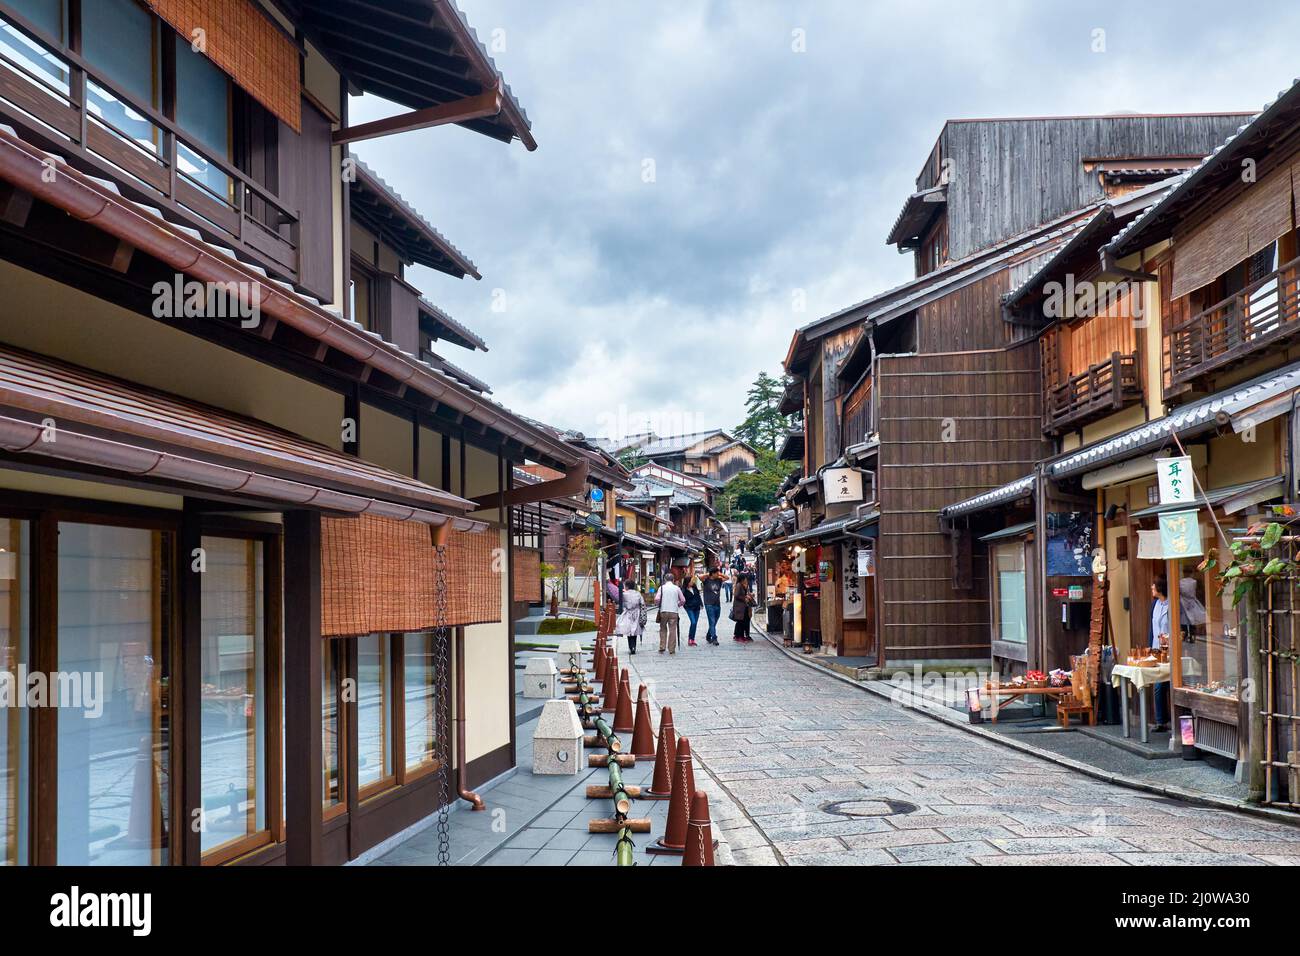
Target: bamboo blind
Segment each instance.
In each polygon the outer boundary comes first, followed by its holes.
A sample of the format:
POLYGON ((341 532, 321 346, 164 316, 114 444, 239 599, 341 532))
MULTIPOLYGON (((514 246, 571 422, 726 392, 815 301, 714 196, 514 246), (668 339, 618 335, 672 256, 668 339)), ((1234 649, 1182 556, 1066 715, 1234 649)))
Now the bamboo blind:
POLYGON ((541 568, 541 553, 536 550, 516 547, 513 551, 514 564, 513 597, 514 602, 527 602, 536 603, 542 601, 541 568))
MULTIPOLYGON (((322 634, 327 637, 355 636, 374 633, 423 631, 437 626, 436 553, 426 524, 366 516, 353 519, 322 519, 322 634)), ((489 532, 479 534, 452 532, 447 545, 447 625, 455 626, 499 621, 501 617, 501 582, 503 569, 496 566, 493 553, 496 536, 489 532)))
POLYGON ((202 30, 206 47, 202 52, 237 84, 297 133, 301 133, 301 89, 299 52, 290 39, 249 0, 147 0, 158 15, 192 43, 197 30, 202 30))
POLYGON ((1291 166, 1284 166, 1271 171, 1257 182, 1246 186, 1243 192, 1204 222, 1182 233, 1175 231, 1174 298, 1179 298, 1208 284, 1254 253, 1267 246, 1292 228, 1293 187, 1291 166))

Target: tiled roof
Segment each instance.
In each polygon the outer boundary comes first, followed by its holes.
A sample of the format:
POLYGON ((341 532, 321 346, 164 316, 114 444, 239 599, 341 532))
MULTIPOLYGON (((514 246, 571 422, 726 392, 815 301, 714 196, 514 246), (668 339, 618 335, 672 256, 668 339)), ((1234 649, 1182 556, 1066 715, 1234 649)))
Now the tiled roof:
POLYGON ((1186 198, 1194 186, 1223 162, 1227 162, 1236 154, 1235 144, 1241 144, 1256 134, 1267 135, 1266 128, 1270 120, 1278 113, 1295 105, 1300 96, 1300 79, 1295 79, 1289 88, 1282 91, 1256 115, 1242 125, 1200 163, 1180 175, 1172 188, 1161 200, 1132 222, 1113 239, 1108 247, 1118 256, 1133 251, 1141 234, 1160 217, 1186 198))
POLYGON ((1013 501, 1032 493, 1036 476, 1030 474, 999 487, 945 507, 940 510, 940 516, 947 518, 974 513, 1013 501))

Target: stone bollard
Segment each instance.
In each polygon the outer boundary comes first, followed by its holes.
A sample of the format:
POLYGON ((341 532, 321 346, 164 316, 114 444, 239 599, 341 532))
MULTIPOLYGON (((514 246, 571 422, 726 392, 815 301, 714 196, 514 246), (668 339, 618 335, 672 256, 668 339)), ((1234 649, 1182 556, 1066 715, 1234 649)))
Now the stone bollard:
POLYGON ((549 657, 529 657, 524 670, 523 681, 523 694, 525 698, 549 700, 558 697, 558 672, 554 661, 549 657))
POLYGON ((583 664, 583 653, 581 642, 576 639, 564 639, 559 642, 555 658, 556 667, 562 670, 570 667, 571 654, 580 668, 583 664))
POLYGON ((574 705, 566 700, 549 700, 544 705, 533 736, 533 773, 540 775, 576 775, 586 769, 583 759, 583 730, 574 705))

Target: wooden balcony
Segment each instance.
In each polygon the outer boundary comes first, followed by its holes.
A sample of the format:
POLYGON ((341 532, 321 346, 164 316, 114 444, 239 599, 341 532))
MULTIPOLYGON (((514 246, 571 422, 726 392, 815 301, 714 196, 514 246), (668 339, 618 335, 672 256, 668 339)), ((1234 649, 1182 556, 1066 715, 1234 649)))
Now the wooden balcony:
POLYGON ((1093 365, 1083 372, 1070 378, 1058 385, 1049 387, 1044 397, 1044 431, 1049 434, 1057 434, 1081 427, 1122 409, 1130 404, 1141 400, 1142 394, 1136 353, 1126 354, 1115 352, 1110 359, 1093 365))
POLYGON ((0 48, 0 124, 12 125, 26 141, 65 157, 70 164, 93 175, 113 181, 124 197, 157 207, 170 220, 197 230, 208 240, 230 247, 277 277, 295 281, 299 276, 299 218, 281 200, 156 110, 129 95, 65 45, 45 35, 10 12, 0 9, 0 37, 9 49, 0 48))
POLYGON ((1300 335, 1300 307, 1297 302, 1297 281, 1300 270, 1300 259, 1296 259, 1211 307, 1165 330, 1164 345, 1166 360, 1166 397, 1192 388, 1202 376, 1238 363, 1258 358, 1268 349, 1276 348, 1300 335))

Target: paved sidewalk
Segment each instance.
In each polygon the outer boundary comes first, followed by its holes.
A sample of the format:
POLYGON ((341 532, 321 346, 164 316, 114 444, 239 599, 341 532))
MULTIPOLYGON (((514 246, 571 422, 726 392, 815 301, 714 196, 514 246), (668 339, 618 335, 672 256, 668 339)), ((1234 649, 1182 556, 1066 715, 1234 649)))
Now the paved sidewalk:
MULTIPOLYGON (((532 735, 544 700, 526 699, 519 694, 523 662, 537 652, 522 651, 516 655, 517 772, 482 794, 487 808, 485 812, 458 811, 450 817, 451 859, 453 865, 614 866, 617 835, 587 833, 587 821, 610 816, 610 801, 586 799, 586 786, 606 784, 606 770, 585 768, 576 776, 540 776, 532 774, 532 735)), ((681 857, 649 854, 645 849, 664 834, 668 801, 637 800, 633 805, 633 816, 652 820, 651 833, 634 835, 636 865, 681 866, 681 857)), ((375 861, 374 865, 424 866, 437 864, 438 840, 436 827, 428 827, 375 861)), ((719 843, 714 862, 724 866, 731 862, 725 827, 741 813, 696 764, 696 786, 710 794, 712 820, 719 843)), ((623 778, 630 785, 648 786, 653 773, 653 759, 624 770, 623 778)))

